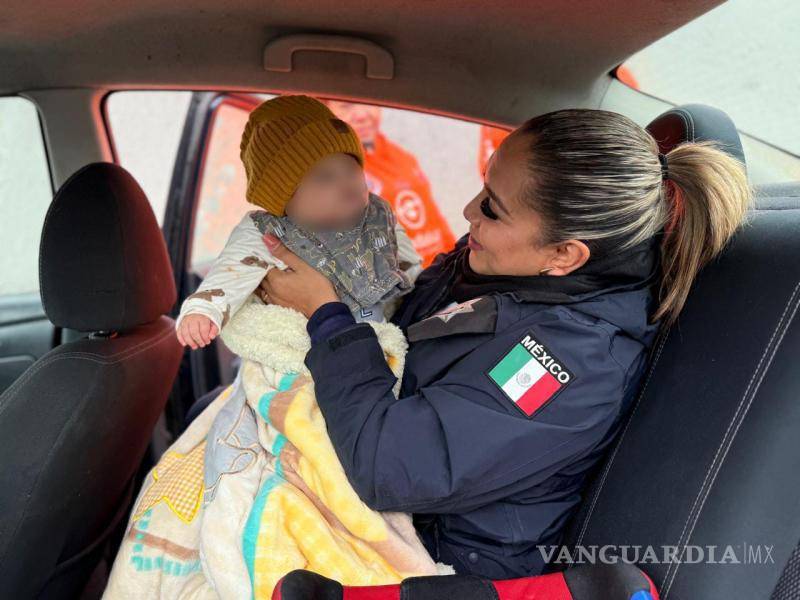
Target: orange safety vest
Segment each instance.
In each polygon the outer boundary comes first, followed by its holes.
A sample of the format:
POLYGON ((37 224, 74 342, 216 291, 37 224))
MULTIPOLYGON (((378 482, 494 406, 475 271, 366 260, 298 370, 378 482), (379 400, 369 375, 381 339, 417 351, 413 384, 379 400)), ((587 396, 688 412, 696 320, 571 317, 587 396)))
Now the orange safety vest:
POLYGON ((415 248, 422 258, 424 266, 428 266, 436 254, 451 250, 455 244, 455 238, 447 222, 442 215, 432 197, 430 185, 414 156, 389 140, 383 134, 377 133, 374 145, 365 146, 365 163, 364 167, 367 183, 370 191, 380 196, 390 203, 400 224, 405 228, 415 248))
POLYGON ((489 159, 499 146, 504 139, 511 133, 507 130, 483 125, 480 128, 480 133, 478 157, 478 171, 483 178, 486 165, 489 159))

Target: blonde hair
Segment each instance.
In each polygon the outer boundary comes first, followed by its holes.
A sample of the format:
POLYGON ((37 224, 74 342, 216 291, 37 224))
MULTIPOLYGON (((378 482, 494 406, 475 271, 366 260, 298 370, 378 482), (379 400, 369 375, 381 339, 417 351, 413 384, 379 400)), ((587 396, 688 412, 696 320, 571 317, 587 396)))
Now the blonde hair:
POLYGON ((744 220, 753 196, 743 164, 710 141, 682 143, 667 153, 668 178, 663 180, 658 144, 646 130, 623 115, 609 111, 588 109, 566 109, 538 116, 524 123, 516 132, 531 137, 527 163, 530 175, 524 200, 543 217, 546 230, 544 244, 576 239, 588 244, 593 257, 605 256, 636 245, 663 232, 661 247, 661 282, 657 307, 651 318, 673 324, 682 308, 698 271, 720 252, 744 220))

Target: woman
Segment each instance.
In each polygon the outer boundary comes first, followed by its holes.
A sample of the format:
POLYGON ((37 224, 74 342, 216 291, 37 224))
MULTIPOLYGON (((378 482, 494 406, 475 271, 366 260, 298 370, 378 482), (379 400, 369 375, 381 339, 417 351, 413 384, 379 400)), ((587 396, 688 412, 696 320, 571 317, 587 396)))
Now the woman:
POLYGON ((407 334, 410 344, 399 400, 392 396, 393 378, 370 325, 356 324, 325 278, 294 256, 274 238, 264 241, 292 270, 272 270, 261 286, 266 301, 297 309, 307 316, 312 346, 305 360, 315 382, 317 398, 333 443, 350 481, 365 503, 374 509, 412 512, 426 546, 436 560, 454 565, 456 571, 498 579, 541 573, 545 560, 536 546, 558 544, 561 529, 579 501, 587 475, 611 441, 638 388, 659 324, 675 322, 698 270, 722 249, 744 218, 751 196, 743 165, 708 142, 682 144, 663 156, 646 130, 622 115, 600 110, 561 110, 533 118, 513 132, 490 159, 482 191, 463 209, 470 233, 418 277, 416 290, 407 297, 393 319, 407 334))

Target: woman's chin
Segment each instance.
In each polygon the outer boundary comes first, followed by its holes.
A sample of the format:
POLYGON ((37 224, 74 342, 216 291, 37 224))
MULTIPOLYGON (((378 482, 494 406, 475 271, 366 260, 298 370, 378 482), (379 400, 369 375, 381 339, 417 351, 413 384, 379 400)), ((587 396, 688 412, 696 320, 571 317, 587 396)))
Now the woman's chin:
POLYGON ((484 275, 490 274, 481 258, 474 250, 470 249, 470 251, 468 254, 468 262, 470 269, 476 273, 484 275))

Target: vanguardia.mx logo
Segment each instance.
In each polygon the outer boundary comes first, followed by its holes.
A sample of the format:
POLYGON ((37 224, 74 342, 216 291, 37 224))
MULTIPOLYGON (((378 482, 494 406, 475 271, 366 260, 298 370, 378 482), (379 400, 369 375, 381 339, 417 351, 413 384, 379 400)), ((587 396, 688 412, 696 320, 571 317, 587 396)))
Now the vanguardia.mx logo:
POLYGON ((716 545, 687 545, 682 547, 667 545, 658 546, 626 545, 603 545, 577 546, 571 550, 564 546, 536 546, 547 564, 615 564, 620 562, 635 564, 663 564, 676 563, 694 564, 698 563, 713 564, 774 564, 773 551, 775 545, 755 544, 746 543, 722 546, 716 545))

